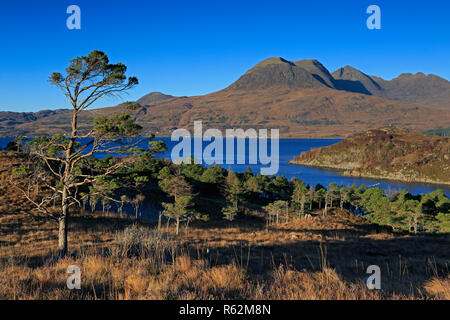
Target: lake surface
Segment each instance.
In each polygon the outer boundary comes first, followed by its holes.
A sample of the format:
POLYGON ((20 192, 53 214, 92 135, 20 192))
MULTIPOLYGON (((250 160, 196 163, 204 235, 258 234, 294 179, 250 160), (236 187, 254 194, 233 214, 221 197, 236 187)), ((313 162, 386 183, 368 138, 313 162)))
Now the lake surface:
MULTIPOLYGON (((382 188, 387 192, 400 191, 406 189, 413 194, 428 193, 437 189, 442 189, 448 195, 450 195, 450 186, 420 183, 411 183, 392 181, 381 179, 364 178, 348 177, 341 175, 339 171, 334 170, 313 168, 289 164, 288 162, 301 153, 310 149, 330 145, 342 140, 340 139, 279 139, 279 169, 277 175, 284 175, 289 179, 296 177, 313 186, 320 184, 327 187, 332 181, 341 186, 349 186, 353 184, 382 188)), ((225 168, 232 167, 235 172, 244 172, 249 166, 255 174, 260 172, 261 167, 266 167, 269 165, 263 165, 259 164, 219 164, 225 168)), ((169 138, 158 138, 155 140, 161 140, 165 142, 170 151, 158 156, 161 158, 171 158, 171 152, 173 148, 179 142, 174 142, 169 138)), ((226 150, 226 142, 224 142, 224 157, 232 155, 236 161, 238 153, 232 150, 226 150)), ((0 138, 0 147, 3 149, 12 138, 0 138)), ((248 139, 246 142, 246 163, 248 163, 248 139)), ((194 153, 194 139, 191 140, 192 153, 194 153)), ((208 142, 203 142, 203 149, 210 143, 208 142)), ((270 142, 268 148, 270 155, 270 142)), ((145 147, 146 144, 141 146, 145 147)))

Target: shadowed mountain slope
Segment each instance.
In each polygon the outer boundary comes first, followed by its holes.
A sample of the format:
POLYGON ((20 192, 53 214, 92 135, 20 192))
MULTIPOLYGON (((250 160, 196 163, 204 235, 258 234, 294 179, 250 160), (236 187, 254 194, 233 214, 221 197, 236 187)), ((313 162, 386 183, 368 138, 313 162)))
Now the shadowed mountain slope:
POLYGON ((332 73, 332 75, 336 82, 337 89, 352 92, 354 92, 372 95, 379 95, 382 90, 381 86, 369 76, 354 68, 350 66, 346 66, 343 68, 341 68, 332 73))
POLYGON ((315 78, 330 88, 336 88, 335 80, 328 70, 318 61, 316 60, 302 60, 294 62, 295 65, 304 69, 311 73, 315 78))

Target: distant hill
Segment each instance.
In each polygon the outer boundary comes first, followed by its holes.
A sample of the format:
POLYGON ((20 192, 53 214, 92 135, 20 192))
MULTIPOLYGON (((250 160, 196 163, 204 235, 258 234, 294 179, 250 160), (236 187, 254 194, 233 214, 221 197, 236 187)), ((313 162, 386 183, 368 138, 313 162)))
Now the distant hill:
POLYGON ((344 170, 346 175, 392 179, 411 182, 421 182, 450 184, 450 138, 446 137, 431 136, 418 132, 413 132, 393 127, 386 127, 359 133, 331 146, 313 149, 303 153, 289 162, 295 164, 309 166, 334 168, 344 170))
POLYGON ((36 122, 40 124, 42 120, 44 121, 49 118, 51 119, 55 119, 62 116, 65 122, 69 119, 71 110, 67 109, 60 109, 56 110, 44 110, 36 112, 20 112, 0 111, 0 131, 2 134, 2 136, 14 136, 18 135, 16 129, 22 125, 27 125, 31 123, 36 122))
POLYGON ((142 97, 139 100, 135 101, 142 105, 149 105, 155 102, 166 100, 174 98, 174 96, 164 94, 160 92, 152 92, 142 97))
MULTIPOLYGON (((159 136, 170 136, 173 130, 177 128, 191 129, 194 120, 203 120, 204 128, 279 128, 281 137, 318 138, 344 138, 353 133, 384 126, 398 126, 406 129, 423 130, 448 127, 450 123, 450 108, 446 108, 446 103, 450 103, 450 96, 447 101, 445 90, 447 81, 435 76, 403 75, 396 79, 389 81, 367 75, 349 66, 339 69, 332 74, 317 60, 289 61, 279 57, 267 59, 255 65, 225 89, 201 96, 185 97, 175 97, 154 91, 138 100, 143 107, 137 111, 130 112, 136 121, 144 127, 143 135, 153 133, 159 136), (430 101, 430 105, 420 103, 420 101, 430 101)), ((70 114, 56 111, 43 117, 32 114, 28 115, 0 113, 0 135, 4 136, 21 134, 30 136, 43 134, 66 133, 70 128, 70 114)), ((128 111, 122 104, 114 107, 94 109, 81 113, 79 121, 82 133, 90 128, 93 118, 100 115, 110 115, 128 111)))

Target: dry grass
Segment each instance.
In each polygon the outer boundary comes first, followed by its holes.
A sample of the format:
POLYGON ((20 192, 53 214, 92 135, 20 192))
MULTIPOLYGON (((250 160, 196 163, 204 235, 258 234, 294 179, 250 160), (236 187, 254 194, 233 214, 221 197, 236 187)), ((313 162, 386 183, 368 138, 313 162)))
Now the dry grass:
MULTIPOLYGON (((364 223, 353 222, 346 232, 338 231, 355 218, 345 219, 336 214, 325 221, 309 221, 301 220, 290 224, 275 226, 268 230, 253 228, 249 226, 220 227, 218 222, 210 228, 198 226, 176 237, 172 228, 165 234, 157 234, 150 225, 133 225, 118 231, 119 220, 114 218, 89 217, 78 217, 72 220, 79 230, 72 227, 71 256, 62 260, 53 259, 52 253, 57 240, 48 241, 46 235, 37 231, 31 234, 36 237, 33 243, 16 243, 9 247, 3 245, 1 250, 0 283, 0 299, 449 299, 449 279, 444 275, 447 261, 436 255, 429 259, 422 269, 416 256, 407 254, 414 248, 400 247, 411 237, 363 231, 364 223), (368 290, 364 284, 365 268, 369 265, 378 263, 383 271, 383 290, 368 290), (82 290, 67 290, 67 266, 74 264, 82 269, 82 290), (381 255, 402 251, 405 256, 397 255, 373 260, 374 250, 381 255), (360 241, 381 242, 369 251, 367 244, 360 241), (92 222, 104 224, 93 229, 92 222), (33 251, 40 247, 39 254, 33 251), (81 223, 84 218, 88 223, 81 223)), ((434 251, 443 239, 428 239, 428 243, 434 251)), ((122 221, 122 225, 129 225, 130 221, 122 221)), ((56 226, 47 225, 53 232, 56 226)), ((420 255, 424 251, 415 249, 420 255)))
POLYGON ((344 282, 334 269, 326 268, 319 272, 301 272, 290 270, 286 270, 282 265, 274 271, 273 280, 268 290, 266 298, 279 300, 284 299, 295 300, 306 299, 317 300, 330 299, 334 300, 353 299, 379 299, 383 297, 378 291, 368 291, 364 282, 352 283, 348 283, 344 282))
POLYGON ((437 278, 433 278, 425 283, 424 287, 427 293, 439 299, 441 299, 450 300, 450 278, 444 279, 437 278))
POLYGON ((273 278, 265 281, 258 281, 251 279, 244 269, 234 264, 219 266, 209 266, 205 260, 194 260, 185 254, 176 258, 173 264, 163 264, 159 270, 155 271, 153 266, 154 260, 149 259, 139 260, 126 258, 122 259, 94 255, 75 259, 69 258, 35 268, 22 265, 3 265, 0 275, 0 299, 7 299, 378 299, 382 297, 381 293, 367 290, 363 283, 347 284, 331 268, 318 272, 300 272, 280 267, 273 272, 273 278), (66 268, 74 263, 82 269, 82 290, 69 290, 65 288, 67 279, 66 268))

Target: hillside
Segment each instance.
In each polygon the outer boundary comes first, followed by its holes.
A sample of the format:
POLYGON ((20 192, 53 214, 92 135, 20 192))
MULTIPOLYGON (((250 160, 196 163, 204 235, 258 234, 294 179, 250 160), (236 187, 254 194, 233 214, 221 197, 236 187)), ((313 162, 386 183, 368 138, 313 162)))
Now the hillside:
POLYGON ((60 109, 58 110, 44 110, 36 112, 20 112, 4 111, 0 111, 0 132, 5 131, 16 128, 23 124, 27 124, 35 122, 39 122, 41 120, 45 121, 46 118, 54 119, 62 116, 65 119, 69 119, 70 114, 71 110, 67 109, 60 109))
POLYGON ((293 159, 290 163, 301 165, 334 168, 344 170, 346 175, 357 176, 384 178, 412 182, 421 182, 450 184, 450 139, 446 137, 431 136, 418 132, 411 132, 393 127, 384 128, 371 130, 354 135, 338 143, 327 147, 312 149, 293 159))
MULTIPOLYGON (((413 95, 422 92, 435 94, 442 85, 440 80, 433 91, 435 82, 430 82, 422 91, 399 84, 394 85, 387 91, 385 83, 378 79, 366 75, 351 67, 345 67, 332 74, 317 60, 288 61, 282 58, 270 58, 259 63, 249 70, 236 81, 223 90, 202 96, 176 97, 159 93, 151 93, 138 100, 144 107, 131 114, 144 128, 144 135, 153 133, 159 136, 170 136, 175 128, 191 128, 194 120, 203 120, 204 128, 279 128, 281 137, 314 138, 343 138, 354 133, 383 126, 395 125, 406 129, 423 130, 448 127, 450 120, 450 109, 442 110, 426 105, 414 104, 420 100, 413 95), (394 91, 403 93, 395 95, 385 94, 394 91), (408 102, 394 100, 400 97, 408 102)), ((35 135, 61 133, 68 132, 70 117, 68 113, 56 112, 45 117, 31 117, 18 121, 11 121, 12 113, 0 113, 0 136, 35 135)), ((94 116, 130 112, 120 105, 115 107, 89 110, 82 113, 79 121, 82 131, 88 131, 94 116)), ((445 101, 450 101, 445 95, 436 95, 436 99, 445 101)), ((426 82, 433 77, 429 76, 421 80, 426 82)), ((23 118, 17 114, 15 118, 23 118)))
POLYGON ((260 214, 247 210, 230 223, 221 216, 222 204, 215 199, 197 199, 202 209, 212 215, 209 221, 194 221, 177 235, 173 223, 161 232, 156 231, 156 222, 137 220, 110 213, 84 211, 76 206, 69 221, 70 256, 59 260, 54 257, 58 239, 58 223, 49 219, 35 218, 30 215, 31 207, 23 195, 8 182, 12 169, 24 165, 28 160, 17 153, 0 153, 0 299, 109 299, 243 299, 368 299, 449 299, 448 252, 449 239, 447 234, 423 234, 417 235, 393 232, 392 228, 376 225, 337 207, 331 208, 325 217, 319 209, 315 209, 308 218, 296 218, 297 214, 288 221, 268 225, 260 214), (365 281, 368 265, 386 266, 393 271, 385 273, 381 290, 368 290, 365 281), (70 264, 81 267, 83 279, 80 290, 67 290, 67 268, 70 264))

